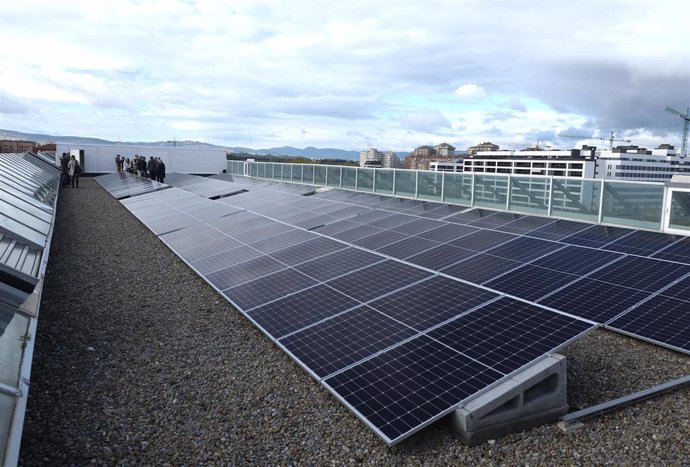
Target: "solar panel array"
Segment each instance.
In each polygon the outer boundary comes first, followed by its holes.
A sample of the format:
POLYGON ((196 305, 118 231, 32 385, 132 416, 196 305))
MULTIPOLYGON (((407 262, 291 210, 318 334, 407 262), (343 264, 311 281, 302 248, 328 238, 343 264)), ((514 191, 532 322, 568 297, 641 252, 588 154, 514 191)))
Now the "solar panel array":
POLYGON ((170 186, 150 179, 126 172, 122 171, 100 176, 95 178, 98 183, 116 199, 122 199, 164 189, 170 186))
POLYGON ((180 173, 173 172, 167 174, 165 180, 166 184, 176 187, 203 197, 212 199, 235 194, 242 192, 244 189, 244 185, 204 177, 180 173))
POLYGON ((590 331, 597 323, 690 353, 690 323, 681 329, 678 315, 690 277, 686 239, 661 234, 520 215, 335 190, 319 191, 313 196, 302 196, 272 182, 217 201, 202 200, 218 209, 219 214, 205 219, 195 215, 202 207, 175 188, 129 200, 124 204, 159 235, 162 240, 257 326, 390 444, 400 441, 515 372, 590 331), (643 320, 657 301, 665 312, 655 320, 643 320), (674 329, 672 341, 666 334, 674 329))

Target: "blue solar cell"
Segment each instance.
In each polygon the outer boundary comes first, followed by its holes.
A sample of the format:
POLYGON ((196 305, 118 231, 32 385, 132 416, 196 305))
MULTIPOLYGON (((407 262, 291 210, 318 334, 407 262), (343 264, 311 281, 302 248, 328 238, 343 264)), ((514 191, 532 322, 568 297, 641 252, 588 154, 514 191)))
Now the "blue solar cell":
POLYGON ((585 278, 570 285, 540 300, 539 303, 571 314, 603 324, 634 305, 647 298, 650 293, 585 278))
POLYGON ((623 255, 617 253, 574 246, 568 246, 535 261, 531 264, 557 271, 580 275, 584 275, 623 257, 623 255))
POLYGON ((383 257, 355 248, 349 247, 347 248, 315 259, 295 266, 295 268, 307 275, 321 281, 326 281, 336 277, 384 260, 383 257))
POLYGON ((346 310, 360 305, 360 303, 325 285, 321 284, 282 298, 252 310, 246 314, 273 339, 276 339, 316 323, 324 319, 338 314, 346 310))
POLYGON ((389 230, 385 230, 380 232, 379 232, 361 239, 354 240, 352 243, 365 248, 374 250, 388 245, 407 238, 410 236, 389 230))
POLYGON ((547 353, 552 352, 584 333, 592 329, 595 325, 510 298, 504 297, 428 332, 429 336, 470 357, 505 374, 509 374, 547 353))
POLYGON ((443 220, 451 223, 468 224, 493 215, 497 214, 498 211, 491 211, 483 209, 472 209, 468 211, 462 212, 444 218, 443 220))
POLYGON ((446 224, 418 234, 417 236, 422 238, 439 242, 450 242, 464 236, 478 231, 478 228, 471 227, 466 225, 458 224, 446 224))
POLYGON ((418 237, 413 237, 376 249, 382 254, 387 255, 395 258, 402 259, 418 254, 419 252, 433 248, 439 245, 438 243, 430 240, 426 240, 418 237))
POLYGON ((445 244, 440 245, 417 254, 407 258, 406 261, 437 271, 456 263, 476 254, 476 251, 460 248, 445 244))
POLYGON ((486 251, 490 255, 521 262, 527 262, 542 256, 564 247, 562 244, 554 242, 526 237, 520 237, 486 251))
POLYGON ((280 250, 289 246, 301 243, 318 237, 317 235, 300 229, 294 229, 274 236, 248 243, 249 245, 265 254, 269 254, 280 250))
POLYGON ((255 258, 263 255, 260 252, 248 246, 239 246, 239 247, 224 251, 196 260, 190 262, 190 266, 203 276, 219 270, 224 269, 255 258))
POLYGON ((561 220, 557 220, 557 221, 547 224, 540 228, 530 231, 528 235, 532 237, 555 241, 559 241, 576 233, 587 228, 588 224, 573 221, 561 220))
POLYGON ((529 216, 524 216, 512 222, 495 228, 495 230, 517 234, 527 234, 527 233, 540 228, 547 224, 555 222, 552 218, 529 216))
POLYGON ((679 262, 686 264, 690 264, 690 237, 685 237, 680 240, 667 246, 653 255, 654 258, 662 259, 679 262))
POLYGON ((348 220, 342 220, 316 228, 314 231, 319 233, 323 235, 332 236, 354 228, 360 225, 359 223, 348 220))
POLYGON ((397 226, 391 228, 391 230, 402 233, 410 235, 414 235, 445 225, 445 223, 432 219, 422 218, 418 218, 410 222, 397 226))
POLYGON ((280 343, 294 356, 318 377, 322 378, 400 342, 416 334, 414 330, 387 317, 367 306, 363 306, 326 320, 281 339, 280 343))
POLYGON ((626 256, 620 260, 593 273, 588 277, 613 284, 651 292, 657 291, 685 275, 690 273, 690 265, 686 265, 658 260, 631 256, 626 256))
POLYGON ((610 243, 602 247, 607 250, 633 254, 644 256, 650 256, 675 242, 682 237, 656 232, 642 231, 636 231, 631 234, 610 243))
POLYGON ((609 327, 616 329, 675 348, 680 349, 690 354, 690 316, 688 302, 660 295, 654 297, 608 324, 609 327))
POLYGON ((377 300, 370 302, 370 306, 385 314, 418 330, 423 331, 433 326, 452 318, 488 301, 498 294, 467 284, 444 277, 435 276, 428 280, 403 289, 377 300))
POLYGON ((593 225, 589 227, 561 240, 562 242, 574 245, 585 246, 595 248, 599 248, 618 239, 630 234, 635 231, 630 229, 599 225, 593 225))
POLYGON ((302 290, 318 283, 311 278, 291 268, 287 268, 269 275, 258 278, 240 285, 223 290, 222 293, 236 305, 241 310, 245 312, 259 306, 282 297, 302 290))
POLYGON ((478 251, 484 251, 516 238, 516 236, 506 233, 483 229, 479 231, 462 237, 448 243, 451 245, 478 251))
POLYGON ((307 241, 270 253, 270 256, 288 265, 296 265, 334 252, 346 248, 346 245, 325 237, 317 237, 307 241))
POLYGON ((286 267, 285 265, 267 256, 262 256, 237 264, 228 267, 205 275, 205 278, 220 290, 247 282, 267 274, 277 271, 286 267))
POLYGON ((431 277, 431 273, 425 271, 418 268, 390 260, 386 260, 332 280, 326 284, 341 292, 364 303, 386 294, 424 279, 431 277))
POLYGON ((368 236, 378 233, 382 232, 385 230, 365 225, 359 225, 355 227, 348 230, 330 235, 331 237, 347 242, 353 242, 359 239, 362 239, 368 236))
POLYGON ((389 444, 396 443, 455 408, 464 399, 500 379, 503 375, 425 336, 421 336, 378 355, 325 380, 324 384, 352 408, 356 414, 368 424, 378 430, 389 444))
MULTIPOLYGON (((370 226, 385 229, 389 229, 409 222, 415 220, 415 217, 413 216, 397 213, 388 213, 388 215, 370 220, 365 224, 370 226)), ((360 217, 354 219, 360 222, 360 217)))
POLYGON ((663 294, 662 295, 690 302, 690 276, 679 281, 668 288, 659 293, 663 294))
POLYGON ((485 283, 486 286, 501 292, 532 301, 534 301, 580 278, 575 275, 559 272, 531 265, 525 265, 504 275, 485 283))
POLYGON ((483 283, 511 270, 521 266, 523 263, 493 256, 486 254, 478 254, 474 256, 441 270, 442 273, 478 284, 483 283))
POLYGON ((498 212, 494 214, 472 222, 468 225, 479 227, 493 229, 497 228, 501 226, 515 221, 519 219, 524 216, 517 214, 505 212, 498 212))

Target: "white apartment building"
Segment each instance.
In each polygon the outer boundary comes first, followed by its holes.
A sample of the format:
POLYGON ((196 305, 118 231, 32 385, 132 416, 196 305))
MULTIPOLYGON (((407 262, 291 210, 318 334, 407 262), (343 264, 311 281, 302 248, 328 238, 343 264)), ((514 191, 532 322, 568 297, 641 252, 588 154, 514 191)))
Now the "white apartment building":
POLYGON ((657 148, 649 150, 635 146, 627 146, 597 151, 597 178, 632 180, 659 181, 669 181, 674 174, 690 174, 690 160, 675 150, 673 146, 664 144, 657 148))
POLYGON ((594 178, 595 174, 596 164, 592 153, 594 148, 585 147, 581 150, 531 150, 521 151, 509 150, 479 151, 473 156, 468 157, 460 161, 440 162, 431 162, 429 169, 435 171, 492 173, 500 174, 562 176, 582 178, 594 178))
POLYGON ((398 167, 398 159, 393 151, 387 151, 383 152, 371 147, 370 149, 360 152, 360 167, 392 168, 398 167))

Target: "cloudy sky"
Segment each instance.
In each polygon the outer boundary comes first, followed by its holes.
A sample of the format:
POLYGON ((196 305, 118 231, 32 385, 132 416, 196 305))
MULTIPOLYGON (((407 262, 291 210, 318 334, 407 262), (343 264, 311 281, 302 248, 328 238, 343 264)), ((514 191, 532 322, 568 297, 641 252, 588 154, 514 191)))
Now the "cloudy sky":
POLYGON ((690 104, 690 3, 677 0, 474 0, 378 1, 236 0, 138 0, 60 1, 4 0, 0 9, 0 129, 97 137, 119 141, 197 140, 222 145, 262 148, 287 145, 406 151, 423 144, 450 143, 460 148, 488 140, 515 150, 532 144, 571 147, 584 141, 558 135, 615 135, 646 146, 667 142, 679 146, 683 120, 663 111, 667 105, 684 112, 690 104))

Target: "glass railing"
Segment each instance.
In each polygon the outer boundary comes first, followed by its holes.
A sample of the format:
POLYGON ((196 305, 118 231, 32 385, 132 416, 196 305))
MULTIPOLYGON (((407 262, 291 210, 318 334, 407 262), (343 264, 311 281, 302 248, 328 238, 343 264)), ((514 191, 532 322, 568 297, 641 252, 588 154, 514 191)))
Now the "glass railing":
POLYGON ((674 202, 670 209, 664 209, 666 200, 670 198, 667 183, 562 177, 475 173, 460 173, 318 165, 233 161, 228 161, 228 172, 232 174, 271 179, 401 197, 550 217, 660 231, 668 231, 670 219, 675 233, 690 234, 690 202, 674 202))

